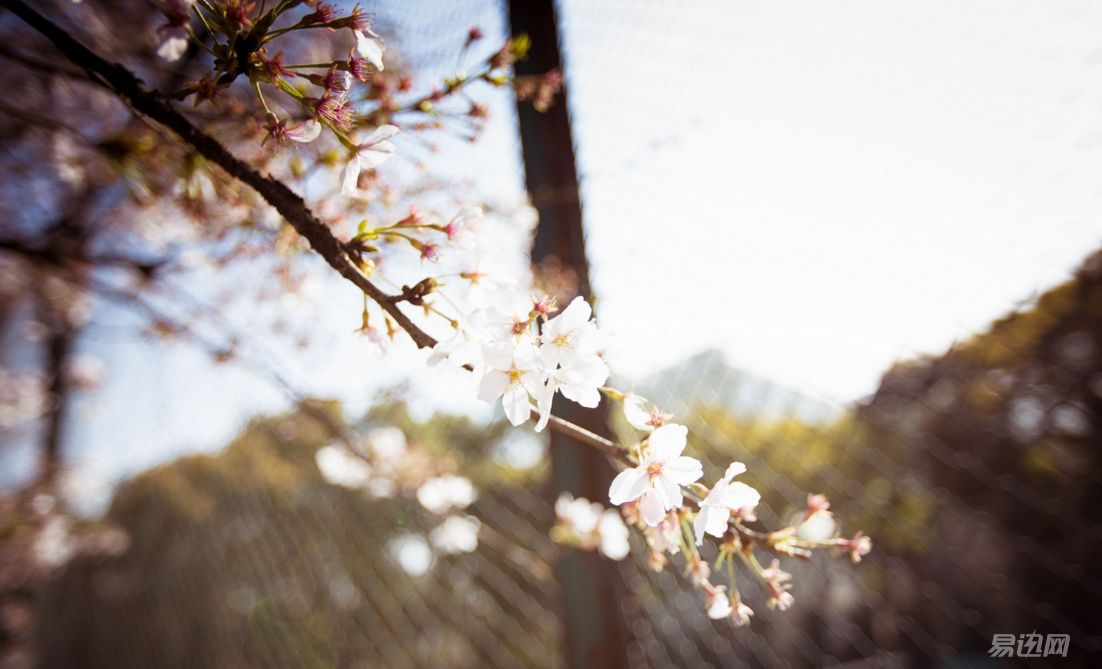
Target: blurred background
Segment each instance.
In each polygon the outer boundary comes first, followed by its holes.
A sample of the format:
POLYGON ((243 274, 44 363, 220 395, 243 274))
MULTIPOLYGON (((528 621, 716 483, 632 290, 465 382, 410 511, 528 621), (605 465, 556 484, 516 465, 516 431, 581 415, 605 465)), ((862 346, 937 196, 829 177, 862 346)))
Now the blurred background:
MULTIPOLYGON (((563 71, 563 90, 546 112, 486 84, 435 117, 397 116, 399 153, 372 176, 362 203, 333 196, 335 148, 322 142, 281 152, 266 148, 249 89, 227 91, 220 110, 183 103, 191 118, 254 164, 291 182, 343 239, 361 219, 398 220, 413 204, 449 217, 463 204, 487 209, 475 266, 501 285, 456 297, 462 307, 526 298, 530 281, 565 302, 578 293, 593 298, 600 325, 613 333, 614 386, 635 389, 684 422, 709 482, 736 459, 763 496, 759 526, 778 529, 802 515, 808 491, 829 496, 840 533, 865 532, 876 547, 859 565, 825 555, 782 563, 795 582, 793 609, 770 612, 752 585, 742 590, 756 614, 748 628, 711 620, 676 564, 655 574, 639 536, 622 562, 551 542, 555 500, 563 490, 604 504, 614 468, 602 457, 557 435, 537 435, 477 400, 467 372, 435 366, 404 337, 384 346, 361 332, 362 296, 313 256, 264 204, 157 126, 139 119, 5 9, 0 11, 0 138, 0 667, 628 667, 912 667, 1093 666, 1102 653, 1102 467, 1102 85, 1102 10, 1090 2, 631 3, 479 1, 370 4, 375 30, 388 40, 387 68, 360 100, 376 123, 389 96, 415 98, 522 32, 534 42, 517 75, 563 71), (990 658, 994 634, 1069 634, 1068 657, 990 658), (456 484, 441 500, 424 491, 431 480, 456 484), (472 26, 484 36, 465 48, 472 26)), ((174 65, 155 58, 160 11, 148 2, 40 2, 39 9, 97 51, 122 62, 164 91, 201 77, 208 56, 195 46, 174 65)), ((563 405, 565 415, 605 435, 625 429, 618 411, 579 412, 563 405)), ((397 284, 425 275, 415 256, 380 260, 397 284)), ((441 272, 472 271, 464 257, 441 260, 441 272)), ((302 40, 303 54, 349 49, 302 40)))

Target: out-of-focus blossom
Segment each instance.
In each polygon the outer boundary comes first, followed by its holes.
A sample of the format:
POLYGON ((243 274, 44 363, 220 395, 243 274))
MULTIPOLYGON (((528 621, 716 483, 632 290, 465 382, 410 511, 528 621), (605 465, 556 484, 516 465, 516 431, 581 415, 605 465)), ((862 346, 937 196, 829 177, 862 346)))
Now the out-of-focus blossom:
POLYGON ((94 388, 100 385, 106 373, 106 367, 102 360, 93 356, 84 355, 71 358, 66 362, 65 373, 66 380, 76 387, 85 390, 94 388))
POLYGON ((730 618, 735 627, 740 627, 748 625, 754 613, 752 609, 744 603, 740 601, 731 615, 730 618))
POLYGON ((450 475, 442 475, 428 480, 418 488, 416 495, 419 503, 427 510, 433 513, 442 515, 453 508, 467 508, 477 497, 477 492, 470 480, 466 477, 450 475))
POLYGON ((475 221, 483 218, 484 214, 481 207, 465 207, 458 212, 444 228, 445 233, 450 241, 463 250, 470 250, 474 248, 475 242, 474 236, 470 226, 475 221))
POLYGON ((439 526, 430 532, 430 541, 435 548, 445 554, 471 553, 478 547, 478 535, 481 525, 479 520, 470 516, 453 515, 449 517, 439 526))
POLYGON ((37 418, 45 413, 53 404, 47 391, 45 379, 39 375, 28 373, 12 374, 0 367, 0 428, 9 428, 37 418))
POLYGON ((872 548, 872 542, 871 538, 858 531, 852 540, 843 541, 840 545, 849 552, 853 563, 859 563, 864 556, 868 555, 872 548))
POLYGON ((833 514, 829 510, 830 504, 826 496, 819 494, 813 494, 809 493, 807 497, 807 502, 808 508, 801 522, 805 522, 817 514, 830 518, 833 514))
POLYGON ((584 498, 574 498, 564 491, 556 501, 555 508, 557 523, 551 535, 557 542, 576 546, 585 550, 598 550, 607 557, 613 560, 622 560, 630 552, 629 531, 617 509, 607 509, 584 498))
POLYGON ((720 586, 715 588, 709 595, 706 605, 707 615, 710 619, 717 620, 721 620, 728 617, 734 612, 729 599, 725 593, 724 589, 720 586))
POLYGON ((57 514, 51 514, 45 520, 42 528, 35 539, 33 551, 37 560, 48 567, 53 568, 63 565, 74 555, 77 549, 77 544, 71 532, 71 521, 65 516, 57 514))
POLYGON ((337 446, 326 446, 316 452, 315 461, 324 478, 330 483, 352 489, 364 487, 371 479, 372 469, 368 463, 337 446))
POLYGON ((195 0, 167 0, 162 7, 167 22, 158 28, 160 42, 156 51, 158 56, 168 61, 176 61, 186 52, 189 34, 188 27, 192 6, 195 0))

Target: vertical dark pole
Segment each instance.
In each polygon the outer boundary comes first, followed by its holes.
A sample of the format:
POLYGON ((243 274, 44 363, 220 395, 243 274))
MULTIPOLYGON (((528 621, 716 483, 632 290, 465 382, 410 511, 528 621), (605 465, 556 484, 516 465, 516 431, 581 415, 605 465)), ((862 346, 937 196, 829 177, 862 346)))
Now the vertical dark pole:
MULTIPOLYGON (((525 102, 517 105, 528 191, 540 216, 532 252, 533 263, 554 256, 577 277, 578 293, 587 298, 591 296, 574 151, 565 89, 548 111, 542 114, 525 102)), ((564 590, 568 666, 582 668, 627 668, 626 651, 627 636, 620 605, 624 592, 616 564, 593 553, 570 552, 560 562, 557 575, 564 590)), ((607 493, 614 471, 604 455, 571 442, 570 438, 551 432, 551 454, 555 489, 607 504, 607 493)), ((509 0, 512 35, 527 33, 533 43, 527 59, 516 64, 517 75, 537 75, 562 67, 554 0, 509 0)), ((603 405, 597 410, 584 410, 572 403, 556 401, 556 413, 597 433, 608 433, 603 405)))

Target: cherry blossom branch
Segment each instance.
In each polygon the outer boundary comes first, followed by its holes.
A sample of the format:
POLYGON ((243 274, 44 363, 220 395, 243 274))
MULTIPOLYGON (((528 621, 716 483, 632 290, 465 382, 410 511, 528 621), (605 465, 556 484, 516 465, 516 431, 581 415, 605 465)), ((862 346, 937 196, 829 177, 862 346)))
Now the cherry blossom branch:
MULTIPOLYGON (((6 7, 53 43, 69 60, 86 71, 92 80, 106 87, 128 103, 137 112, 169 128, 206 158, 219 166, 231 176, 253 188, 294 228, 329 265, 383 308, 420 348, 431 348, 437 344, 435 339, 412 322, 398 307, 399 300, 376 287, 349 257, 343 245, 309 209, 302 198, 280 181, 262 174, 230 153, 225 146, 195 126, 171 105, 166 95, 147 88, 139 78, 122 66, 105 60, 20 0, 0 0, 0 6, 6 7)), ((557 417, 552 417, 551 424, 555 430, 566 434, 587 445, 598 449, 627 464, 631 464, 627 450, 611 441, 557 417)))

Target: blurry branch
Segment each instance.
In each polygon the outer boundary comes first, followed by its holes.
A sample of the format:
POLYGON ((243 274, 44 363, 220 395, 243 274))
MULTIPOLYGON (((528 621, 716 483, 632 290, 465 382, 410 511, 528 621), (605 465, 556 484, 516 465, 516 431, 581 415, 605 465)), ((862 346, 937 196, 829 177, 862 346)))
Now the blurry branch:
POLYGON ((47 340, 47 360, 50 380, 49 393, 52 399, 49 410, 47 427, 43 437, 38 484, 48 489, 53 485, 61 465, 61 446, 68 402, 69 386, 67 375, 68 367, 77 332, 75 327, 62 315, 56 313, 56 309, 50 305, 48 299, 41 297, 40 317, 48 329, 47 340))
POLYGON ((181 321, 153 305, 139 293, 111 286, 101 281, 93 281, 93 287, 96 293, 142 312, 156 326, 173 336, 179 337, 204 350, 216 361, 240 360, 266 376, 286 394, 300 411, 320 424, 333 438, 338 440, 353 454, 362 457, 354 436, 349 430, 325 411, 317 406, 304 394, 298 391, 290 382, 271 366, 258 359, 240 354, 238 338, 230 332, 228 342, 222 343, 200 334, 181 321))
POLYGON ((6 45, 0 42, 0 56, 33 70, 46 74, 55 74, 84 79, 84 75, 80 70, 65 66, 61 63, 56 61, 52 62, 42 61, 20 53, 12 49, 6 45))
MULTIPOLYGON (((262 174, 233 155, 219 142, 196 127, 170 104, 168 97, 158 92, 147 89, 137 77, 124 67, 107 61, 88 49, 59 27, 29 7, 21 0, 0 0, 0 5, 8 8, 51 41, 65 56, 88 73, 92 80, 104 86, 129 103, 134 110, 166 126, 210 161, 218 165, 230 175, 254 189, 341 275, 359 288, 384 309, 409 335, 420 348, 436 346, 436 340, 413 323, 399 308, 394 298, 375 286, 348 255, 343 245, 332 233, 308 208, 302 198, 280 181, 262 174)), ((626 449, 606 439, 564 420, 553 418, 550 424, 555 429, 628 464, 632 464, 626 449)))
MULTIPOLYGON (((340 442, 348 453, 370 464, 375 465, 358 444, 358 436, 342 422, 298 389, 260 356, 241 355, 239 346, 240 338, 234 333, 226 332, 229 342, 223 344, 199 333, 180 320, 151 304, 141 294, 97 281, 93 285, 97 293, 132 308, 137 307, 153 323, 207 352, 218 362, 231 359, 241 362, 266 376, 279 387, 301 413, 316 422, 331 438, 340 442)), ((480 523, 479 538, 485 545, 526 570, 542 582, 551 578, 551 568, 539 555, 511 541, 484 523, 480 523)))

